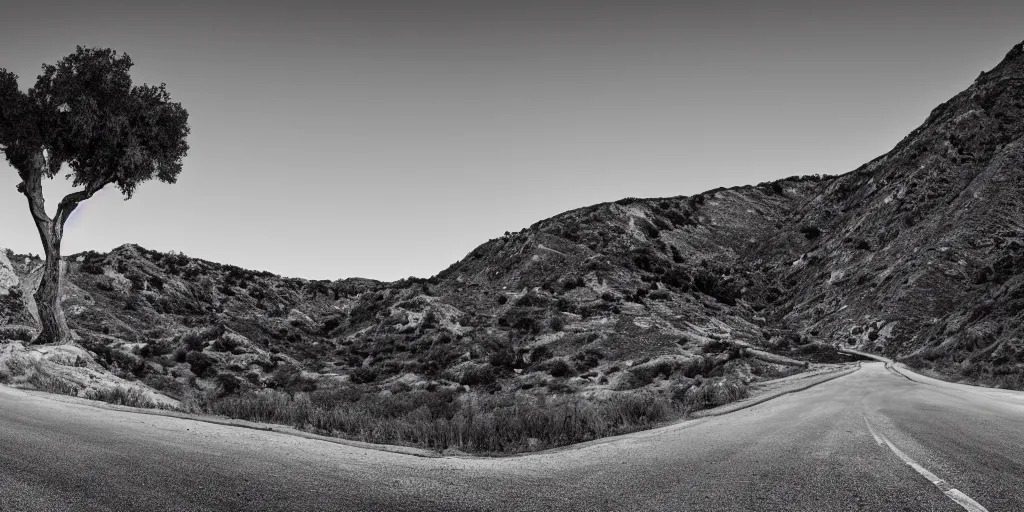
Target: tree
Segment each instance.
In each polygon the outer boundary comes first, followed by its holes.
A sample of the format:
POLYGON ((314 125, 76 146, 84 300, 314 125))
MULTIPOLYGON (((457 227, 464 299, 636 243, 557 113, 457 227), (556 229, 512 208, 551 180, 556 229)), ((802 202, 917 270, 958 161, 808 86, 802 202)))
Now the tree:
POLYGON ((187 111, 178 103, 172 102, 165 85, 133 85, 129 72, 133 63, 129 56, 110 49, 80 47, 55 65, 44 64, 34 86, 23 93, 19 88, 16 75, 0 67, 0 148, 22 181, 16 188, 27 200, 30 212, 41 239, 46 260, 42 279, 34 295, 42 328, 36 343, 68 343, 72 337, 61 307, 61 242, 66 221, 79 204, 109 185, 115 186, 128 200, 141 183, 155 178, 166 183, 175 184, 188 148, 186 141, 189 131, 187 111), (63 170, 77 189, 60 200, 53 219, 45 212, 42 186, 43 178, 53 178, 63 170))

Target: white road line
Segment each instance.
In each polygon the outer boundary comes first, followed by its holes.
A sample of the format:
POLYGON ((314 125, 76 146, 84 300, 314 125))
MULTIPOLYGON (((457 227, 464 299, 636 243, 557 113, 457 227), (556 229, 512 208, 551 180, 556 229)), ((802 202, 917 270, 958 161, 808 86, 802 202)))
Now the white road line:
POLYGON ((987 509, 962 492, 950 486, 945 480, 941 479, 916 462, 894 445, 886 438, 882 435, 875 432, 865 416, 864 419, 868 429, 878 444, 889 448, 902 460, 940 489, 945 495, 969 512, 988 512, 987 509))

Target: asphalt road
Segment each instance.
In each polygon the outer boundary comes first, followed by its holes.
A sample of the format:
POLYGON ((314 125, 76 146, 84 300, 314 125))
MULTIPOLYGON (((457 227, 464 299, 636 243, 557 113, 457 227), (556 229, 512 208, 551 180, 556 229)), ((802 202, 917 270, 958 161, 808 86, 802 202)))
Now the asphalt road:
POLYGON ((56 401, 39 394, 0 387, 0 510, 726 510, 885 510, 965 510, 977 504, 991 511, 1024 511, 1024 394, 944 384, 915 376, 915 382, 879 363, 868 363, 856 373, 731 414, 697 420, 560 451, 502 459, 426 458, 341 445, 281 434, 173 418, 107 410, 88 405, 56 401), (957 504, 960 495, 974 501, 957 504))

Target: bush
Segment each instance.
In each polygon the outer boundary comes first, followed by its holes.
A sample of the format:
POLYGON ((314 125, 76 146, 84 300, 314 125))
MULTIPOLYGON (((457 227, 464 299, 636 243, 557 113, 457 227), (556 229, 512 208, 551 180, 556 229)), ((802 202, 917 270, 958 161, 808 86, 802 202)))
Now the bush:
POLYGON ((709 296, 724 304, 732 306, 736 305, 736 300, 740 297, 740 292, 737 286, 726 277, 721 276, 717 273, 707 269, 702 268, 697 271, 693 277, 693 287, 699 292, 709 296))
POLYGON ((202 352, 188 352, 184 359, 190 366, 191 371, 197 376, 201 378, 215 376, 217 372, 213 367, 215 360, 210 356, 202 352))
POLYGON ((746 397, 750 394, 747 385, 737 379, 725 377, 719 377, 703 381, 700 385, 693 386, 686 390, 683 400, 684 407, 688 410, 698 410, 723 405, 746 397))
POLYGON ((235 335, 226 334, 216 339, 211 345, 209 349, 219 352, 226 352, 230 353, 235 352, 243 348, 243 341, 235 335))
POLYGON ((439 450, 450 448, 477 453, 512 453, 545 449, 644 429, 671 418, 674 410, 670 401, 648 393, 620 393, 604 400, 587 400, 571 395, 551 397, 505 394, 466 396, 461 399, 452 391, 429 392, 416 390, 391 394, 362 393, 352 387, 288 395, 277 391, 267 390, 216 399, 206 406, 207 412, 249 420, 285 424, 324 434, 340 436, 365 442, 413 445, 439 450))
POLYGON ((800 228, 800 233, 804 235, 806 239, 811 240, 818 238, 822 233, 821 229, 815 226, 809 225, 800 228))
POLYGON ((32 341, 35 336, 35 330, 31 328, 22 326, 0 326, 0 339, 19 341, 27 343, 32 341))
POLYGON ((422 328, 428 328, 435 327, 439 321, 436 312, 433 310, 429 310, 424 316, 421 324, 422 328))
POLYGON ((555 377, 563 377, 570 376, 574 373, 572 368, 563 358, 556 358, 548 362, 546 366, 548 373, 555 377))
POLYGON ((245 382, 240 378, 234 375, 227 373, 223 373, 216 376, 216 383, 220 386, 222 394, 225 395, 233 394, 242 388, 245 382))
POLYGON ((596 367, 600 364, 600 360, 604 358, 604 354, 600 350, 594 349, 587 349, 583 351, 578 352, 573 356, 573 360, 576 362, 577 366, 582 371, 588 370, 596 367))
POLYGON ((143 358, 157 358, 172 352, 172 346, 168 341, 162 340, 154 340, 142 346, 138 354, 143 358))
POLYGON ((558 332, 563 330, 565 326, 565 322, 561 315, 554 315, 549 321, 549 326, 552 331, 558 332))
POLYGON ((491 366, 502 369, 510 370, 516 367, 521 362, 517 355, 515 350, 508 346, 497 345, 490 347, 490 353, 488 356, 488 361, 491 366))
POLYGON ((48 372, 41 363, 37 362, 33 364, 33 371, 28 374, 26 381, 38 390, 56 394, 77 396, 79 389, 77 385, 48 372))
POLYGON ((375 381, 378 376, 376 369, 369 367, 359 367, 352 369, 349 373, 351 382, 358 384, 370 383, 375 381))
POLYGON ((538 363, 546 360, 551 358, 553 354, 549 347, 546 345, 541 345, 533 348, 529 353, 529 359, 531 363, 538 363))
POLYGON ((525 307, 543 307, 548 305, 549 299, 533 292, 528 292, 516 301, 516 306, 525 307))
POLYGON ((543 331, 543 324, 533 315, 539 315, 542 311, 534 310, 526 310, 516 309, 503 316, 498 319, 498 325, 510 327, 526 334, 537 334, 543 331))
POLYGON ((323 324, 321 328, 321 334, 327 335, 335 329, 339 327, 342 323, 341 319, 337 317, 333 317, 326 320, 323 324))
POLYGON ((585 281, 583 276, 577 276, 573 277, 567 278, 561 282, 563 290, 568 291, 585 286, 585 281))
POLYGON ((208 342, 223 336, 226 331, 224 324, 217 324, 206 328, 189 330, 180 336, 180 343, 189 351, 195 351, 202 350, 208 342))
POLYGON ((472 365, 465 369, 458 380, 459 384, 473 386, 494 384, 497 379, 497 375, 493 367, 486 365, 472 365))
POLYGON ((138 388, 122 386, 116 386, 111 388, 93 389, 86 390, 85 398, 101 401, 117 405, 121 405, 140 408, 160 408, 160 405, 156 402, 146 393, 138 388))

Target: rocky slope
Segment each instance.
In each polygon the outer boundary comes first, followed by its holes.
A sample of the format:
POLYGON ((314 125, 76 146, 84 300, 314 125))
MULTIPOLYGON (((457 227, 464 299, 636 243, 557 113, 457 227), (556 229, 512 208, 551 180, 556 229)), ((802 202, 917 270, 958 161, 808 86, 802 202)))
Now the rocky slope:
MULTIPOLYGON (((924 123, 886 154, 852 172, 838 177, 809 176, 682 197, 624 200, 574 210, 487 242, 433 278, 384 283, 371 280, 305 281, 125 245, 108 254, 87 253, 69 257, 65 305, 71 325, 102 364, 184 400, 193 392, 225 395, 266 388, 313 389, 330 382, 390 389, 474 389, 602 396, 643 387, 681 399, 727 383, 746 384, 796 371, 801 361, 828 362, 841 360, 833 347, 846 346, 882 353, 968 381, 1023 389, 1024 230, 1024 51, 1019 44, 993 70, 981 74, 969 88, 934 110, 924 123)), ((0 323, 32 325, 28 291, 38 279, 39 259, 11 254, 9 267, 0 262, 0 282, 10 286, 12 270, 19 282, 0 304, 0 323)), ((7 327, 8 337, 29 336, 7 327)))

